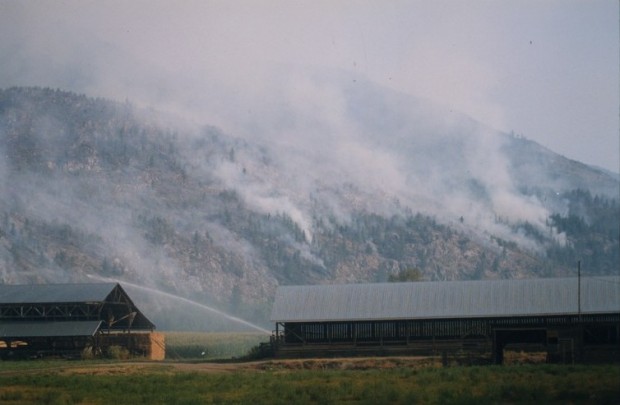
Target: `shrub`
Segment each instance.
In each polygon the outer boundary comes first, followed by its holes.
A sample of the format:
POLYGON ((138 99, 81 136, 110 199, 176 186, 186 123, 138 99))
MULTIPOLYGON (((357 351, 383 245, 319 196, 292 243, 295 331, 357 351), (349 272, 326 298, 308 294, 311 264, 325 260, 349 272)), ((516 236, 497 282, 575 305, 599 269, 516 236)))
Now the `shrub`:
POLYGON ((107 352, 107 356, 112 359, 123 360, 127 359, 131 356, 130 355, 129 351, 125 348, 121 346, 119 346, 113 345, 108 348, 107 352))
POLYGON ((95 358, 96 357, 94 352, 92 346, 86 346, 81 352, 81 359, 84 360, 91 360, 95 358))

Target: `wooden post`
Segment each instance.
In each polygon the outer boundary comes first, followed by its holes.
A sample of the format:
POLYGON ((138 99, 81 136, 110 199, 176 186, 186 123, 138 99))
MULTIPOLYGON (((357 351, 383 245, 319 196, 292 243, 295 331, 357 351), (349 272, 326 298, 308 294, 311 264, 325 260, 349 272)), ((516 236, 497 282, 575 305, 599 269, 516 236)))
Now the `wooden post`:
POLYGON ((581 317, 581 261, 578 261, 578 311, 578 322, 580 325, 582 320, 581 317))

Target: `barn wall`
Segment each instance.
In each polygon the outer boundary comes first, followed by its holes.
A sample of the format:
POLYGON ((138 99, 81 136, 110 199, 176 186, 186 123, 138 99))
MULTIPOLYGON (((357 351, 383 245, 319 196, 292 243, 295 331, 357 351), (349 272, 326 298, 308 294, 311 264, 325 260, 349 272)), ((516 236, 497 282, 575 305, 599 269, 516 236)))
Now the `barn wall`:
POLYGON ((283 331, 276 339, 276 355, 291 357, 321 356, 326 353, 339 353, 350 355, 367 353, 372 346, 381 348, 384 353, 436 354, 444 352, 477 352, 486 351, 498 362, 502 361, 504 347, 509 344, 535 344, 547 351, 550 358, 560 361, 587 361, 606 351, 610 359, 620 359, 620 314, 581 316, 543 316, 479 319, 392 320, 323 322, 285 322, 283 331))

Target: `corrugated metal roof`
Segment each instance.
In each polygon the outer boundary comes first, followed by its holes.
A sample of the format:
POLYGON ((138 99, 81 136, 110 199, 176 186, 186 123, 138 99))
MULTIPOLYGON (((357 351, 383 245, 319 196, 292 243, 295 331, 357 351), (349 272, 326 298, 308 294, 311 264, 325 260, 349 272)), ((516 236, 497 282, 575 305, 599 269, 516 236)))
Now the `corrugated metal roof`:
POLYGON ((59 321, 57 322, 0 322, 0 338, 18 338, 41 337, 54 337, 77 336, 93 336, 97 331, 101 325, 102 321, 59 321))
MULTIPOLYGON (((112 313, 118 318, 127 315, 129 311, 137 313, 130 326, 135 329, 152 329, 156 327, 135 305, 119 283, 88 283, 66 284, 46 284, 12 285, 0 284, 0 306, 27 305, 44 305, 92 303, 105 305, 112 304, 115 308, 112 313), (113 292, 118 292, 124 305, 122 307, 114 306, 114 301, 120 298, 113 292), (110 296, 111 300, 106 301, 110 296)), ((111 328, 123 328, 128 327, 129 320, 116 324, 111 328)))
POLYGON ((13 303, 17 304, 28 303, 50 303, 89 302, 103 302, 106 298, 113 290, 117 284, 115 283, 85 283, 83 284, 41 284, 19 285, 12 285, 0 284, 0 304, 9 304, 13 303))
MULTIPOLYGON (((355 284, 302 286, 282 286, 277 289, 271 320, 275 322, 401 319, 415 319, 522 316, 564 314, 576 314, 578 310, 578 278, 541 279, 432 282, 355 284)), ((582 277, 581 282, 581 313, 620 313, 620 277, 602 277, 590 278, 582 277)))

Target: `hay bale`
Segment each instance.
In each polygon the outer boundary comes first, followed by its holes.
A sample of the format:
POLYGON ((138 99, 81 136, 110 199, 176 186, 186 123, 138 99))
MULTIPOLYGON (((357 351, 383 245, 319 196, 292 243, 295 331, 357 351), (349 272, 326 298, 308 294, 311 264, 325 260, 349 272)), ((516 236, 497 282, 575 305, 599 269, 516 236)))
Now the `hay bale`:
POLYGON ((151 360, 165 360, 165 334, 158 332, 152 332, 149 334, 150 340, 149 338, 150 344, 150 351, 146 352, 148 353, 147 357, 151 360))

